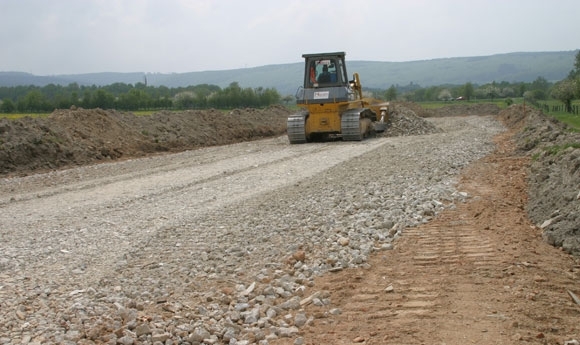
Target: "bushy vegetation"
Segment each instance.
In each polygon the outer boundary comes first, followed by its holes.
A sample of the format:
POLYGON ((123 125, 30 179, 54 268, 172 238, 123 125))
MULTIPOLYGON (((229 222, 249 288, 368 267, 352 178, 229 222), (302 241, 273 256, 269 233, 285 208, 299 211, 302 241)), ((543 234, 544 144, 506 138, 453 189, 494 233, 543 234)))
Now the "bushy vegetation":
POLYGON ((511 83, 504 81, 479 85, 468 82, 462 85, 445 85, 425 87, 412 83, 406 86, 392 85, 387 91, 373 90, 375 95, 388 100, 397 99, 422 103, 423 107, 440 107, 451 101, 483 101, 495 103, 502 107, 508 106, 514 103, 523 102, 539 108, 548 113, 552 113, 558 117, 569 118, 564 114, 571 114, 577 118, 580 113, 580 103, 573 101, 580 98, 580 50, 576 55, 574 66, 567 78, 555 83, 549 82, 546 78, 539 76, 531 83, 520 82, 511 83))
POLYGON ((242 88, 236 81, 225 88, 206 84, 186 87, 170 88, 162 86, 157 87, 147 86, 143 83, 132 84, 116 83, 111 85, 99 87, 95 86, 80 86, 75 83, 64 86, 52 84, 43 87, 33 86, 0 87, 0 113, 41 113, 51 112, 55 109, 67 109, 73 106, 89 109, 95 108, 131 111, 159 109, 174 109, 178 110, 216 108, 221 109, 245 107, 253 107, 258 108, 280 103, 281 95, 275 89, 265 88, 242 88))
POLYGON ((531 101, 545 100, 550 98, 550 92, 554 84, 549 82, 544 77, 538 77, 535 81, 528 83, 522 82, 512 83, 504 81, 500 82, 496 82, 480 85, 469 82, 462 85, 445 85, 425 87, 412 83, 405 86, 396 85, 392 86, 396 91, 390 91, 391 94, 399 95, 398 98, 402 100, 417 102, 433 102, 463 100, 467 101, 484 99, 489 101, 504 100, 512 98, 525 98, 531 101))

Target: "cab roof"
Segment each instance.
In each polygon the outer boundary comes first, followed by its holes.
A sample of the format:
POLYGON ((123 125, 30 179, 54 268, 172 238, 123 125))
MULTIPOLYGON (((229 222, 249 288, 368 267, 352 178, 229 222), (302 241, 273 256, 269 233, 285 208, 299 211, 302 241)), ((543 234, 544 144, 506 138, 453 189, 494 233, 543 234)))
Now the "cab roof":
POLYGON ((331 53, 326 53, 308 54, 303 54, 302 56, 303 58, 322 57, 320 58, 329 57, 334 57, 338 56, 343 57, 347 54, 344 52, 329 52, 331 53))

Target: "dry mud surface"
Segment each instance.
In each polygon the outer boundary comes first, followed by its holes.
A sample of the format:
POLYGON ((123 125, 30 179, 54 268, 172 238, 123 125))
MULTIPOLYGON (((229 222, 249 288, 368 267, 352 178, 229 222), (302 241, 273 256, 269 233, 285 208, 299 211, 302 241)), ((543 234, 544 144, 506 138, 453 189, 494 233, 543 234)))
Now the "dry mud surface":
MULTIPOLYGON (((26 168, 9 159, 0 187, 0 344, 555 344, 580 342, 580 306, 572 298, 579 295, 580 262, 570 254, 578 251, 578 149, 570 148, 555 156, 545 149, 571 141, 566 129, 538 114, 513 107, 496 115, 419 118, 409 107, 397 106, 388 135, 354 143, 335 142, 290 146, 284 136, 162 155, 148 153, 181 148, 202 146, 207 132, 184 131, 191 116, 180 117, 177 125, 167 113, 163 125, 151 122, 146 126, 135 117, 111 112, 75 110, 52 115, 69 118, 69 130, 33 120, 0 124, 4 157, 41 156, 26 168), (27 132, 26 123, 34 129, 31 142, 12 140, 15 131, 27 132), (33 172, 72 164, 80 167, 37 173, 33 172), (63 160, 50 162, 40 152, 49 152, 63 160), (109 163, 84 165, 79 157, 88 157, 86 163, 107 159, 109 163), (65 143, 80 137, 77 152, 65 143), (25 148, 28 144, 44 147, 39 152, 25 148), (104 141, 93 134, 110 135, 104 141), (82 128, 88 120, 91 130, 82 128)), ((231 112, 248 127, 216 125, 210 115, 203 121, 205 130, 236 132, 240 139, 271 135, 284 126, 286 109, 277 108, 269 112, 250 110, 231 112)))

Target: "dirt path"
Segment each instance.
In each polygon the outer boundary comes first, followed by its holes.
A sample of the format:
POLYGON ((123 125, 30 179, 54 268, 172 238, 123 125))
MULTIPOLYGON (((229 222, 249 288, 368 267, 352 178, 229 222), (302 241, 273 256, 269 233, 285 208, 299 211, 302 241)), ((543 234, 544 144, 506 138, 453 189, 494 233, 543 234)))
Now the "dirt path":
MULTIPOLYGON (((563 344, 574 339, 580 340, 580 305, 575 304, 567 291, 577 291, 580 268, 580 262, 542 241, 541 231, 528 220, 524 210, 526 202, 526 172, 527 158, 514 156, 510 132, 497 137, 498 150, 491 155, 473 164, 463 173, 460 188, 471 196, 469 201, 441 214, 433 221, 423 226, 407 230, 398 241, 393 251, 375 254, 370 261, 371 268, 346 270, 320 278, 305 296, 316 293, 329 296, 332 302, 331 307, 308 305, 305 309, 319 317, 301 333, 303 344, 477 344, 563 344)), ((295 339, 277 339, 271 344, 296 344, 295 339)))

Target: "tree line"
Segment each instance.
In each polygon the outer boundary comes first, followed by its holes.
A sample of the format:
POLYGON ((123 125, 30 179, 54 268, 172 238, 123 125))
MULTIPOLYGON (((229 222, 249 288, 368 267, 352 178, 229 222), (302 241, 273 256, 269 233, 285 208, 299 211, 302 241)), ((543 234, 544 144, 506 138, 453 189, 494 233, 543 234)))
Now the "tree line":
POLYGON ((530 83, 522 82, 495 82, 479 85, 468 82, 463 85, 446 85, 426 87, 411 83, 405 86, 393 85, 385 91, 375 90, 374 93, 390 101, 398 99, 416 102, 461 100, 482 99, 505 99, 508 104, 513 97, 523 98, 533 104, 550 99, 555 99, 562 102, 565 112, 577 112, 571 103, 575 99, 580 99, 580 51, 576 54, 574 65, 567 78, 557 82, 551 82, 540 76, 530 83))
MULTIPOLYGON (((221 109, 245 107, 263 107, 282 102, 289 103, 294 97, 288 96, 282 98, 275 88, 242 88, 236 81, 225 88, 207 84, 186 87, 170 88, 163 86, 155 87, 140 83, 133 84, 117 83, 106 86, 84 86, 73 83, 66 86, 52 84, 42 87, 32 86, 0 87, 0 113, 21 113, 50 112, 56 109, 67 109, 73 106, 88 108, 115 109, 129 111, 165 109, 174 109, 179 110, 216 108, 221 109)), ((550 82, 540 75, 532 82, 493 82, 481 85, 468 82, 462 85, 446 85, 423 87, 412 82, 405 86, 393 85, 386 90, 369 90, 374 96, 388 100, 403 100, 417 102, 483 99, 504 99, 509 105, 514 97, 522 98, 533 104, 550 99, 555 99, 561 101, 566 111, 573 112, 572 100, 580 98, 580 51, 576 54, 574 66, 566 79, 556 82, 550 82)))
POLYGON ((280 103, 281 97, 277 90, 270 88, 243 88, 236 82, 232 82, 229 86, 222 89, 218 86, 206 84, 175 88, 147 86, 143 83, 130 84, 116 83, 105 86, 84 86, 73 83, 66 86, 50 84, 43 87, 33 86, 0 87, 0 113, 31 113, 50 112, 56 109, 67 109, 73 107, 111 109, 130 111, 164 109, 174 109, 178 110, 216 108, 221 109, 245 107, 263 107, 280 103))
POLYGON ((572 106, 572 100, 580 98, 580 51, 576 54, 573 69, 569 73, 569 75, 564 79, 556 83, 553 88, 552 92, 552 96, 557 99, 561 101, 564 105, 565 111, 569 113, 573 112, 577 113, 577 109, 572 106))
POLYGON ((548 81, 543 77, 539 77, 531 83, 524 82, 510 83, 505 81, 499 82, 493 82, 486 84, 480 85, 469 82, 462 85, 444 85, 425 87, 412 83, 404 86, 394 85, 384 92, 384 98, 388 100, 402 99, 403 100, 416 102, 449 101, 459 99, 471 100, 476 99, 494 99, 518 97, 525 97, 531 100, 547 100, 550 96, 550 92, 554 84, 548 81))

